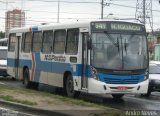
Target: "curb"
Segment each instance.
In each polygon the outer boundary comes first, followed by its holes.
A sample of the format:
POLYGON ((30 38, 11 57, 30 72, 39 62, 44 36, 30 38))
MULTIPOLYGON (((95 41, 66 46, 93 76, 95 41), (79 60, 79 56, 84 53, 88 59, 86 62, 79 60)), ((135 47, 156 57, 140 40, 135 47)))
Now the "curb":
POLYGON ((22 104, 8 101, 2 100, 0 98, 0 103, 2 107, 5 106, 3 107, 11 108, 15 110, 15 109, 19 111, 20 112, 26 112, 33 113, 33 115, 37 115, 40 114, 38 115, 49 116, 54 116, 52 115, 57 116, 72 116, 67 114, 66 114, 58 112, 59 111, 54 111, 38 108, 27 105, 22 104))

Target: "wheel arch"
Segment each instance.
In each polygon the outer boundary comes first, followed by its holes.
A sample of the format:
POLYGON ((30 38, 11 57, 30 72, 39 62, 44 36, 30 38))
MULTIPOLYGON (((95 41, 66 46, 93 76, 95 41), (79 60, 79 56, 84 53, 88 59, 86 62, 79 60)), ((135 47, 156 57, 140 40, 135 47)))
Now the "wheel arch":
POLYGON ((24 81, 24 73, 25 69, 28 69, 29 70, 28 66, 24 65, 26 66, 23 66, 23 70, 22 74, 23 78, 22 78, 24 81))

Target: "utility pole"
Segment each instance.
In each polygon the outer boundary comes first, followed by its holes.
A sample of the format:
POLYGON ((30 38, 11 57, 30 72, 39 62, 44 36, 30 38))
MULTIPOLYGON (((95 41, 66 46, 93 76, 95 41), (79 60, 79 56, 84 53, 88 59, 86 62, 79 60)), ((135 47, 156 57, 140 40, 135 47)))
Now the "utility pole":
POLYGON ((8 11, 8 0, 6 0, 6 11, 8 11))
POLYGON ((102 0, 101 5, 101 19, 103 19, 103 12, 104 4, 104 0, 102 0))
POLYGON ((142 21, 140 22, 144 24, 145 26, 147 22, 148 21, 150 25, 152 30, 153 30, 153 21, 152 6, 152 0, 137 0, 136 10, 135 17, 137 19, 140 21, 142 21))
POLYGON ((143 22, 142 22, 145 26, 146 22, 146 11, 145 13, 146 9, 146 0, 143 0, 143 22))
MULTIPOLYGON (((135 17, 135 18, 139 20, 145 25, 148 23, 150 24, 150 27, 152 31, 151 30, 152 34, 152 38, 151 38, 147 41, 152 44, 154 44, 154 33, 153 29, 154 31, 153 25, 153 21, 152 6, 152 0, 137 0, 136 10, 135 17)), ((149 53, 150 51, 150 55, 152 55, 154 51, 154 49, 152 48, 148 48, 150 49, 149 53)))

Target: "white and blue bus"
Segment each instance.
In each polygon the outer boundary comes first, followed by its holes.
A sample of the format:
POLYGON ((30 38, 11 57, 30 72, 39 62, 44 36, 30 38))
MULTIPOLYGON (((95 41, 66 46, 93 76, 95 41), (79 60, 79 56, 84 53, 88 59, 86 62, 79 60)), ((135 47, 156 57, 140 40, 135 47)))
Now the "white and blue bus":
POLYGON ((79 95, 81 91, 89 93, 101 93, 105 94, 110 93, 113 97, 117 98, 121 98, 124 94, 129 93, 141 93, 139 94, 147 93, 148 87, 148 63, 149 63, 147 47, 147 40, 145 26, 141 24, 137 23, 121 21, 106 21, 103 20, 99 21, 92 21, 84 23, 63 24, 51 25, 45 25, 28 28, 19 28, 11 30, 9 36, 8 59, 8 66, 7 70, 10 75, 16 78, 23 80, 23 83, 28 87, 31 83, 38 86, 38 83, 41 83, 57 87, 64 88, 67 96, 72 97, 79 95))

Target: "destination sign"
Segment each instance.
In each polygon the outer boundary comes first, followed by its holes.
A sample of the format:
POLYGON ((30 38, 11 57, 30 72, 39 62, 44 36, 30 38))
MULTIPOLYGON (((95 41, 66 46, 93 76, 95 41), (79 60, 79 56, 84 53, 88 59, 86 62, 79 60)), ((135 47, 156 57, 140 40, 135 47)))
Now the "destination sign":
POLYGON ((93 22, 92 21, 91 26, 92 31, 128 31, 132 32, 133 31, 138 31, 136 32, 141 31, 145 31, 145 29, 142 25, 131 23, 129 23, 125 22, 127 23, 123 22, 93 22))
POLYGON ((98 29, 107 29, 106 24, 107 23, 95 23, 95 28, 98 29))
POLYGON ((125 23, 127 24, 123 23, 111 23, 111 30, 124 30, 128 31, 126 30, 131 31, 141 31, 141 26, 139 25, 129 24, 125 23))

